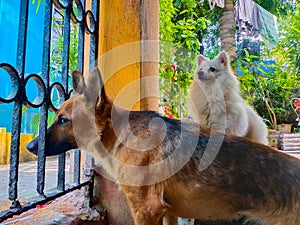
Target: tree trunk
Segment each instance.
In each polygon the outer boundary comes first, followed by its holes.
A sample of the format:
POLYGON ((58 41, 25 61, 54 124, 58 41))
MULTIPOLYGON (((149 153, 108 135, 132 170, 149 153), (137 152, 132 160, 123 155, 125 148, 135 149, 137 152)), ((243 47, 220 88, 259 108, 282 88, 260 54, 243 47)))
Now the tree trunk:
POLYGON ((225 0, 224 3, 225 3, 224 10, 222 14, 219 19, 220 31, 221 46, 221 50, 225 51, 229 54, 231 61, 235 58, 236 54, 235 35, 235 22, 234 9, 233 0, 225 0))

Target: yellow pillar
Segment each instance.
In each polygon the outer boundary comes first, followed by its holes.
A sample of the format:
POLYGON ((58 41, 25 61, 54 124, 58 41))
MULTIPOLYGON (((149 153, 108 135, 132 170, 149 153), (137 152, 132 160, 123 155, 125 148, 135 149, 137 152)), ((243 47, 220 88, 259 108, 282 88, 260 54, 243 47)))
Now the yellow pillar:
POLYGON ((141 76, 140 85, 141 85, 140 92, 140 102, 141 110, 151 110, 158 111, 159 93, 158 87, 159 55, 159 42, 158 44, 159 36, 159 0, 142 0, 141 3, 140 15, 141 45, 141 64, 140 62, 141 69, 140 78, 141 76))
POLYGON ((7 164, 9 161, 6 160, 10 157, 7 155, 9 155, 8 151, 7 138, 6 128, 0 128, 0 165, 3 164, 7 164))
MULTIPOLYGON (((129 110, 144 110, 149 109, 158 111, 158 32, 159 10, 159 0, 101 0, 100 4, 99 33, 99 46, 98 63, 104 82, 105 89, 109 97, 118 105, 129 110)), ((128 224, 133 224, 130 212, 124 196, 115 183, 100 176, 96 176, 96 183, 95 190, 98 194, 101 205, 107 208, 109 223, 117 225, 128 224)))
POLYGON ((100 6, 99 46, 99 52, 98 63, 104 80, 107 93, 114 101, 114 103, 125 108, 133 110, 147 109, 158 110, 158 40, 159 4, 158 0, 142 0, 144 1, 134 0, 127 1, 121 0, 102 0, 100 6))
POLYGON ((100 6, 100 16, 99 39, 99 53, 98 62, 104 81, 105 88, 109 97, 115 101, 114 103, 127 109, 140 110, 140 105, 139 101, 140 97, 140 86, 139 82, 140 74, 140 23, 139 19, 140 1, 134 0, 129 1, 119 0, 102 0, 100 6))

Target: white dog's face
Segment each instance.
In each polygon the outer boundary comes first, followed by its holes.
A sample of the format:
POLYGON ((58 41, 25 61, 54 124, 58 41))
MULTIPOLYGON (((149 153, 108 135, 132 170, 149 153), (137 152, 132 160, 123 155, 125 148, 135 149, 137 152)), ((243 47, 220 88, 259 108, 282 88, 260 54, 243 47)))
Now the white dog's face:
POLYGON ((221 80, 226 78, 222 77, 225 75, 228 68, 228 63, 229 61, 226 52, 221 52, 215 59, 211 60, 201 55, 198 56, 197 62, 197 66, 195 76, 196 79, 198 79, 203 82, 213 82, 216 80, 221 80))

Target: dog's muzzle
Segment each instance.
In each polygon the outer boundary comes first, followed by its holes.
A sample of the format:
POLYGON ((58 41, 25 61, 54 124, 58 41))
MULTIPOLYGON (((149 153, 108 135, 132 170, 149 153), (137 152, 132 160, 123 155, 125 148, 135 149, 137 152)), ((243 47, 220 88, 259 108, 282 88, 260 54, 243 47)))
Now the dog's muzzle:
POLYGON ((204 72, 203 71, 199 71, 198 74, 198 79, 201 80, 204 78, 204 72))

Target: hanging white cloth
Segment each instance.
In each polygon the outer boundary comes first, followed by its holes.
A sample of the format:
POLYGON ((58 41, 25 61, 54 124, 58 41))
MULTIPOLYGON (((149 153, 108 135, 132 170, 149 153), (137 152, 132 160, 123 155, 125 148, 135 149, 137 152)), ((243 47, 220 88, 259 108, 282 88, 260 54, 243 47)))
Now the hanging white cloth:
MULTIPOLYGON (((215 6, 216 5, 221 8, 224 8, 224 0, 208 0, 209 2, 210 9, 213 9, 215 6)), ((203 3, 204 1, 205 0, 200 0, 200 3, 203 3)))
POLYGON ((254 1, 250 0, 237 0, 235 8, 236 20, 237 23, 239 28, 239 31, 242 32, 246 31, 247 35, 252 36, 257 36, 258 34, 258 30, 260 30, 261 29, 261 25, 259 17, 258 6, 254 1))
POLYGON ((263 38, 265 43, 269 46, 274 46, 278 40, 278 35, 277 18, 272 14, 260 6, 252 0, 237 0, 235 8, 235 13, 237 25, 239 29, 239 33, 246 36, 255 38, 259 37, 259 35, 263 38))
POLYGON ((260 6, 258 6, 259 16, 260 18, 261 28, 259 31, 260 35, 263 39, 264 40, 266 45, 270 47, 272 47, 276 46, 276 42, 278 42, 278 31, 277 20, 276 16, 275 16, 260 6))

